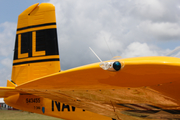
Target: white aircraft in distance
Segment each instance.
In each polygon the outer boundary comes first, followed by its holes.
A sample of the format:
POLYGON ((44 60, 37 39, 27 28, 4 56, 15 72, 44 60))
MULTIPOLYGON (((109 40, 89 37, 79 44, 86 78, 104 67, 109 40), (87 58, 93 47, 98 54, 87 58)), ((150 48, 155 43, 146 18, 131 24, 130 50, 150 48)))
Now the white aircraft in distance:
POLYGON ((18 20, 15 44, 13 63, 12 74, 11 80, 7 80, 7 87, 0 87, 0 98, 4 98, 5 103, 15 108, 22 110, 70 120, 125 120, 163 119, 180 119, 180 59, 175 57, 164 57, 160 56, 152 57, 141 57, 120 59, 105 61, 87 65, 71 69, 65 71, 61 71, 60 66, 60 62, 58 50, 55 11, 55 7, 49 3, 44 3, 40 4, 36 3, 28 8, 19 15, 18 20))

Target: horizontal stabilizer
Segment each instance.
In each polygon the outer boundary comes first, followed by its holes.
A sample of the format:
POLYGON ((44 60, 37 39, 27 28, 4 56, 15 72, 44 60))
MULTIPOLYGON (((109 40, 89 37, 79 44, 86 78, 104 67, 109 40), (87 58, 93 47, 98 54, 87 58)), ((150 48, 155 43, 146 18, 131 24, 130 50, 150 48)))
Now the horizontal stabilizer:
POLYGON ((20 92, 16 90, 15 87, 0 87, 0 98, 4 98, 12 95, 17 94, 20 92))

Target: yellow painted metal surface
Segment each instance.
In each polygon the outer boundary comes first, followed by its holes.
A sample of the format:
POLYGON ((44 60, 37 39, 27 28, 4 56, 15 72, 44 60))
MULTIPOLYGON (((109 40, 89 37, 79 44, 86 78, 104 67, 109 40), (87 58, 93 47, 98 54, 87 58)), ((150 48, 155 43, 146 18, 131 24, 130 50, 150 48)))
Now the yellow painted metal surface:
POLYGON ((41 51, 36 51, 36 32, 33 31, 32 34, 32 55, 33 57, 38 56, 42 56, 46 55, 46 51, 45 50, 41 51))
POLYGON ((19 91, 14 89, 16 88, 14 87, 0 87, 0 98, 3 98, 8 97, 15 94, 19 93, 19 91))
POLYGON ((177 101, 179 98, 178 92, 174 91, 179 91, 178 83, 180 75, 180 63, 179 58, 169 57, 140 57, 136 58, 130 58, 117 60, 125 65, 120 71, 114 72, 104 70, 98 66, 101 63, 96 63, 64 71, 43 77, 23 84, 17 87, 16 89, 29 93, 59 101, 68 104, 100 114, 113 118, 120 119, 125 118, 124 114, 131 116, 148 115, 147 119, 152 118, 159 118, 156 116, 162 115, 168 118, 174 118, 173 114, 168 115, 162 110, 168 111, 179 110, 179 102, 177 101), (153 117, 148 113, 136 113, 138 112, 131 113, 127 110, 135 110, 151 111, 155 111, 160 110, 162 114, 157 114, 153 117), (167 87, 171 84, 170 88, 167 87), (171 90, 168 92, 169 88, 171 90), (174 94, 171 92, 175 92, 174 94))
POLYGON ((54 101, 50 99, 44 98, 37 96, 33 95, 23 94, 21 95, 17 94, 15 95, 14 95, 4 99, 7 104, 16 108, 19 109, 26 111, 33 112, 40 114, 52 116, 57 117, 68 120, 112 120, 111 118, 107 117, 81 109, 56 101, 54 101))
POLYGON ((15 60, 13 60, 13 63, 25 62, 37 60, 41 60, 48 59, 59 58, 59 55, 52 55, 50 56, 44 56, 34 57, 21 59, 15 60))
POLYGON ((13 66, 12 79, 17 85, 21 84, 34 79, 37 78, 51 74, 55 73, 60 71, 59 61, 55 61, 53 62, 45 62, 37 63, 33 63, 29 65, 30 64, 17 65, 13 66))
POLYGON ((28 53, 23 53, 22 55, 21 50, 21 34, 19 34, 18 37, 18 56, 19 60, 21 58, 27 58, 28 57, 28 53))
POLYGON ((16 85, 15 84, 8 80, 7 81, 7 87, 14 87, 15 89, 16 85))
MULTIPOLYGON (((37 38, 41 40, 44 35, 45 37, 45 34, 40 34, 37 37, 37 33, 43 31, 56 30, 55 6, 49 3, 41 3, 40 6, 39 3, 38 3, 31 6, 21 13, 18 18, 17 31, 17 48, 14 48, 18 50, 17 55, 15 54, 13 55, 18 57, 17 58, 13 60, 13 66, 11 80, 18 85, 34 79, 54 73, 59 72, 60 70, 60 66, 59 55, 57 54, 48 54, 46 50, 38 50, 38 48, 43 49, 41 48, 45 45, 44 49, 48 48, 46 47, 47 41, 45 41, 37 42, 37 38), (27 48, 23 45, 31 46, 31 48, 27 48), (28 50, 23 50, 26 49, 28 50)), ((49 39, 47 40, 52 39, 52 43, 53 41, 54 38, 47 38, 49 39)), ((55 35, 51 37, 56 37, 55 35)), ((48 33, 51 34, 53 33, 48 33)))
POLYGON ((149 86, 161 84, 179 80, 180 74, 180 60, 179 58, 169 57, 141 57, 137 58, 130 58, 117 60, 120 62, 123 62, 125 66, 122 70, 115 72, 106 71, 100 68, 99 65, 101 63, 96 63, 76 68, 64 71, 43 77, 39 79, 34 79, 36 80, 24 84, 20 86, 18 86, 19 90, 21 88, 27 88, 25 89, 38 87, 40 89, 61 89, 74 90, 85 89, 83 90, 90 89, 109 89, 121 87, 136 87, 149 86))
POLYGON ((12 74, 12 82, 8 80, 7 83, 7 87, 0 87, 0 97, 4 97, 7 104, 16 108, 23 110, 70 120, 97 120, 101 119, 105 120, 118 119, 128 120, 159 119, 180 119, 180 97, 179 93, 180 89, 180 58, 159 56, 153 57, 143 57, 119 59, 107 61, 104 62, 108 62, 119 61, 123 66, 123 68, 115 72, 104 70, 100 67, 100 63, 95 63, 75 68, 60 72, 60 64, 57 43, 55 8, 52 4, 46 3, 38 4, 38 3, 31 6, 19 15, 16 36, 16 40, 12 74), (44 41, 46 33, 48 39, 44 41), (48 42, 48 47, 43 44, 48 42))
POLYGON ((49 3, 41 3, 40 6, 38 2, 37 4, 35 4, 31 6, 21 13, 18 18, 18 22, 17 27, 18 29, 21 28, 25 27, 30 26, 41 24, 50 23, 56 22, 55 13, 55 9, 54 5, 53 5, 49 3))

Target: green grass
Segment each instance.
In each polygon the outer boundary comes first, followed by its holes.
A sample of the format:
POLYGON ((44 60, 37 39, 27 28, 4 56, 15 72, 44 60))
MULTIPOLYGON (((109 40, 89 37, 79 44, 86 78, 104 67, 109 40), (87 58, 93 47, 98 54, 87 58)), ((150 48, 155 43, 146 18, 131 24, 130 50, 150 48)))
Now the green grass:
POLYGON ((0 120, 63 120, 61 119, 52 117, 38 114, 34 113, 32 113, 16 110, 0 110, 0 120))

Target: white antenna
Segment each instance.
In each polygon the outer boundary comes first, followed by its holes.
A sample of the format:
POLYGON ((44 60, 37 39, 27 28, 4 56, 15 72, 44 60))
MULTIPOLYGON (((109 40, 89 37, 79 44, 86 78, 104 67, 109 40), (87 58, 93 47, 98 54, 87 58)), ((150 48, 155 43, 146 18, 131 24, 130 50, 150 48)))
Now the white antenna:
POLYGON ((111 57, 113 57, 112 53, 110 49, 106 40, 104 36, 104 39, 108 48, 111 55, 111 57))
POLYGON ((174 53, 180 50, 180 46, 178 47, 177 47, 169 53, 167 54, 166 55, 166 56, 170 56, 174 53))
POLYGON ((101 63, 102 61, 98 56, 91 48, 90 46, 89 48, 100 61, 101 63))

